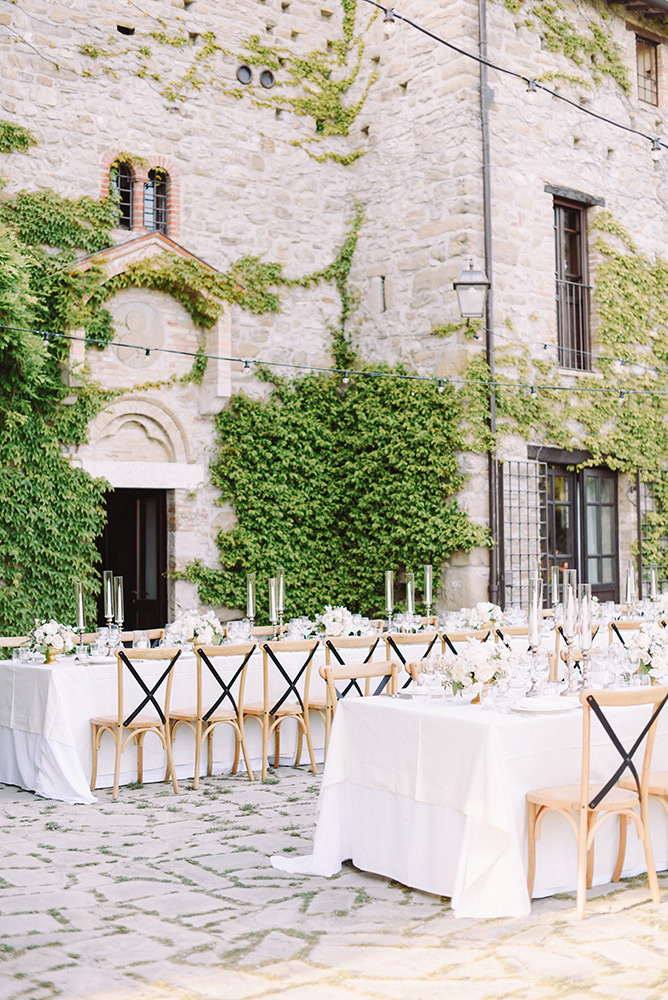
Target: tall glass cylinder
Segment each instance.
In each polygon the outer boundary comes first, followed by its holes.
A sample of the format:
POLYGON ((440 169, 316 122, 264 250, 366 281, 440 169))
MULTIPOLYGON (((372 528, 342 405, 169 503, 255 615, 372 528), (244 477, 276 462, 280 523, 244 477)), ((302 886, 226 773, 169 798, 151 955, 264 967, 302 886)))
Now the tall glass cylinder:
POLYGON ((433 570, 432 565, 424 565, 424 604, 429 607, 433 604, 433 570))
POLYGON ((566 638, 569 643, 573 641, 576 633, 577 623, 577 599, 575 589, 566 576, 564 580, 563 608, 564 606, 563 620, 564 630, 566 638))
POLYGON ((76 626, 79 631, 85 631, 85 609, 83 583, 84 582, 78 581, 75 584, 76 616, 76 626))
POLYGON ((276 570, 277 588, 277 611, 282 614, 285 609, 285 571, 283 567, 278 567, 276 570))
POLYGON ((385 610, 389 615, 393 611, 394 603, 394 574, 392 570, 385 571, 385 610))
POLYGON ((113 571, 109 570, 103 570, 104 615, 105 619, 109 621, 114 618, 114 601, 113 578, 113 571))
POLYGON ((551 567, 550 588, 550 602, 552 606, 554 606, 559 603, 559 567, 555 565, 551 567))
POLYGON ((542 614, 543 582, 540 577, 535 576, 529 579, 528 634, 528 645, 533 650, 537 649, 540 645, 542 632, 542 614))
POLYGON ((653 602, 658 600, 659 593, 658 588, 658 569, 656 565, 652 565, 650 568, 650 598, 653 602))
POLYGON ((121 625, 124 620, 124 599, 123 576, 116 576, 114 579, 114 617, 117 624, 121 625))
POLYGON ((274 625, 278 620, 278 581, 275 577, 269 579, 269 616, 270 620, 274 625))
POLYGON ((256 616, 256 573, 247 573, 247 603, 246 614, 249 619, 254 619, 256 616))
POLYGON ((588 583, 584 584, 580 584, 578 590, 578 644, 581 650, 585 651, 590 649, 592 645, 592 603, 591 584, 588 583))
POLYGON ((415 614, 415 579, 413 573, 406 573, 406 596, 407 614, 415 614))
POLYGON ((633 560, 630 560, 627 566, 625 585, 625 602, 629 607, 635 604, 637 593, 635 569, 635 565, 633 560))

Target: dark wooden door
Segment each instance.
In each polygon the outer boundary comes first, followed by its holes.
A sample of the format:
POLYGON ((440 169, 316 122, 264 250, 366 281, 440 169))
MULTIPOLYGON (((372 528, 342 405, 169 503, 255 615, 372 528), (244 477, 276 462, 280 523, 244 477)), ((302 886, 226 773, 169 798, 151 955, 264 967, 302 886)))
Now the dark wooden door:
MULTIPOLYGON (((166 490, 141 490, 117 489, 106 495, 107 524, 98 546, 102 559, 102 569, 109 569, 124 578, 125 610, 125 629, 143 629, 163 627, 167 619, 167 595, 165 574, 167 567, 166 509, 166 490)), ((101 596, 98 601, 98 623, 104 622, 101 596)))

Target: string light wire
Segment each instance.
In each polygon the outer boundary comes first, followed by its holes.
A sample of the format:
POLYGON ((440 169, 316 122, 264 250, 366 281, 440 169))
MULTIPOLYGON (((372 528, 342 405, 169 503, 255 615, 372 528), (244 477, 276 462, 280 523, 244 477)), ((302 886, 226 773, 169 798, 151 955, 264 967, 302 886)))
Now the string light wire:
POLYGON ((539 82, 533 75, 528 76, 491 61, 462 48, 434 33, 403 15, 394 8, 387 8, 373 0, 363 0, 367 3, 387 13, 391 9, 393 17, 397 20, 403 21, 415 29, 453 51, 500 73, 522 81, 527 85, 527 89, 531 94, 540 89, 554 98, 567 104, 581 112, 617 128, 640 137, 651 143, 651 150, 654 154, 661 148, 668 149, 668 145, 655 136, 643 132, 593 110, 539 82))
MULTIPOLYGON (((234 357, 179 349, 158 347, 103 340, 37 329, 0 325, 0 329, 33 334, 42 338, 47 347, 55 340, 81 342, 88 346, 113 347, 136 350, 145 354, 156 353, 240 364, 247 371, 252 364, 259 368, 283 368, 325 374, 342 375, 344 383, 346 378, 378 378, 433 383, 440 392, 445 385, 471 385, 491 388, 529 390, 533 397, 539 391, 553 391, 574 393, 616 395, 619 399, 620 391, 619 387, 605 387, 568 385, 494 379, 469 379, 453 376, 444 377, 373 370, 361 370, 234 357)), ((623 397, 638 396, 668 396, 668 388, 664 390, 626 388, 622 391, 623 397)))

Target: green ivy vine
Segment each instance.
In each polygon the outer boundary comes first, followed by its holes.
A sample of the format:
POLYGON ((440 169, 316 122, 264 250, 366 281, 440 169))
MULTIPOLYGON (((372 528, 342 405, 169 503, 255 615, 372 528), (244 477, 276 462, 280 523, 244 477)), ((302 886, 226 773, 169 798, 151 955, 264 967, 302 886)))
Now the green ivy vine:
MULTIPOLYGON (((514 14, 525 10, 524 25, 539 33, 547 50, 561 53, 578 67, 590 73, 594 83, 598 85, 606 75, 616 81, 625 93, 630 93, 632 88, 628 70, 620 54, 619 47, 603 24, 611 15, 604 6, 597 6, 598 19, 592 18, 589 10, 587 29, 584 33, 573 23, 567 12, 569 8, 559 0, 535 0, 529 5, 523 0, 504 0, 505 7, 514 14)), ((553 73, 540 79, 553 79, 558 77, 581 86, 590 86, 586 79, 553 73)))
MULTIPOLYGON (((203 603, 241 608, 245 607, 245 573, 257 571, 259 592, 264 592, 277 564, 286 568, 286 616, 322 611, 326 603, 343 604, 352 610, 374 615, 382 613, 384 569, 419 571, 424 562, 439 565, 456 549, 468 550, 487 541, 485 531, 471 522, 453 498, 462 485, 456 454, 463 446, 460 430, 462 405, 453 389, 438 394, 432 384, 406 379, 352 376, 349 386, 342 386, 340 377, 323 374, 287 381, 272 379, 274 389, 268 400, 252 399, 239 392, 216 418, 218 449, 212 467, 212 482, 220 491, 219 503, 233 503, 238 525, 217 537, 221 569, 209 569, 200 562, 192 563, 182 575, 197 584, 203 603)), ((379 373, 401 374, 401 369, 380 368, 379 373)))
MULTIPOLYGON (((351 127, 363 107, 370 89, 377 79, 377 71, 371 70, 358 97, 350 102, 351 89, 360 79, 364 49, 363 40, 355 35, 357 0, 340 0, 343 14, 341 37, 332 41, 326 49, 315 49, 304 55, 297 55, 285 45, 270 45, 256 33, 243 40, 238 52, 226 47, 212 30, 202 32, 195 47, 182 18, 177 18, 169 24, 162 18, 151 18, 159 27, 138 31, 130 46, 120 47, 117 37, 110 37, 105 49, 90 44, 80 46, 80 52, 95 62, 102 62, 102 71, 117 77, 125 59, 136 59, 138 77, 155 80, 160 86, 162 96, 171 104, 186 101, 191 94, 212 87, 235 100, 249 100, 258 108, 289 110, 296 116, 312 118, 316 124, 313 137, 293 139, 292 143, 318 162, 330 160, 347 166, 364 154, 362 148, 343 153, 331 148, 321 149, 326 139, 349 136, 351 127), (242 88, 234 81, 225 82, 219 67, 214 67, 213 60, 217 57, 233 57, 235 61, 272 71, 275 76, 275 87, 271 94, 265 89, 252 83, 242 88), (180 71, 175 69, 174 48, 190 53, 187 67, 180 71)), ((92 69, 85 69, 84 75, 92 76, 92 69)))
POLYGON ((27 152, 29 148, 37 143, 35 136, 27 129, 14 123, 8 121, 0 120, 0 153, 23 152, 27 152))

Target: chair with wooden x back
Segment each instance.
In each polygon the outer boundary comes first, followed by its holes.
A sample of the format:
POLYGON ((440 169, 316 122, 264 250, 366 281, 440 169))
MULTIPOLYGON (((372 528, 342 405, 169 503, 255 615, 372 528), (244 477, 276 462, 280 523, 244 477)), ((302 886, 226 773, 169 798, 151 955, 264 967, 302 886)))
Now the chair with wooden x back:
MULTIPOLYGON (((262 781, 267 777, 269 739, 273 733, 275 742, 274 765, 278 767, 280 759, 280 731, 282 723, 287 719, 292 719, 306 739, 312 772, 317 773, 311 737, 308 713, 304 707, 308 703, 310 679, 313 659, 321 643, 316 639, 266 642, 262 644, 263 658, 263 703, 244 705, 242 714, 243 718, 257 718, 262 728, 262 781)), ((296 756, 295 766, 299 765, 300 757, 296 756)))
POLYGON ((528 811, 528 890, 531 899, 533 889, 536 855, 535 845, 546 813, 554 809, 567 818, 577 838, 577 918, 584 919, 587 889, 592 885, 595 834, 608 819, 618 817, 620 826, 618 858, 611 880, 618 881, 622 870, 626 841, 626 827, 629 820, 635 823, 639 839, 643 841, 649 885, 654 903, 661 901, 651 846, 648 813, 648 792, 652 754, 659 715, 668 700, 668 686, 658 686, 623 690, 585 690, 580 695, 583 711, 581 782, 577 784, 531 790, 527 795, 528 811), (591 779, 591 715, 596 717, 621 759, 608 781, 602 784, 592 784, 591 779), (647 705, 649 718, 627 751, 602 708, 633 707, 647 705), (644 742, 642 766, 637 768, 633 758, 644 742), (623 780, 628 769, 632 782, 623 780))
POLYGON ((95 788, 97 777, 97 762, 101 739, 105 732, 110 732, 115 743, 113 798, 118 798, 121 756, 128 744, 133 741, 137 748, 137 781, 143 782, 143 743, 147 733, 156 733, 167 755, 167 774, 171 775, 174 791, 178 794, 178 785, 173 762, 171 742, 166 733, 174 668, 181 653, 181 648, 162 647, 153 649, 121 649, 117 651, 117 715, 91 718, 93 761, 92 765, 91 788, 95 788), (149 712, 143 712, 150 705, 149 712))
POLYGON ((339 702, 348 697, 370 697, 385 694, 396 694, 397 678, 400 667, 397 662, 388 659, 354 664, 331 663, 320 667, 320 674, 325 679, 327 686, 326 743, 328 741, 334 715, 339 702))
POLYGON ((196 697, 197 701, 195 709, 171 710, 168 727, 172 741, 179 725, 185 724, 193 731, 195 738, 195 753, 193 787, 197 789, 199 785, 201 751, 205 741, 207 745, 207 776, 211 776, 213 768, 213 739, 216 728, 222 725, 230 727, 234 733, 235 745, 232 773, 236 773, 241 749, 249 780, 254 779, 246 744, 243 716, 243 706, 247 668, 257 645, 253 643, 240 643, 231 645, 197 646, 195 650, 197 659, 196 697))
POLYGON ((408 675, 406 679, 402 678, 403 682, 402 687, 406 689, 412 682, 412 676, 407 663, 419 659, 426 659, 443 653, 445 648, 443 638, 437 631, 429 631, 414 633, 388 633, 385 637, 387 660, 396 660, 399 672, 403 668, 408 675))

